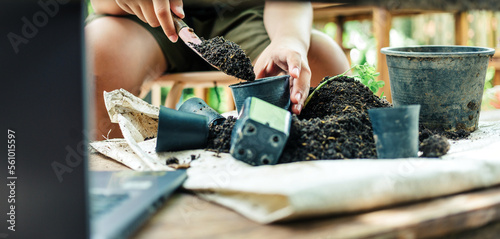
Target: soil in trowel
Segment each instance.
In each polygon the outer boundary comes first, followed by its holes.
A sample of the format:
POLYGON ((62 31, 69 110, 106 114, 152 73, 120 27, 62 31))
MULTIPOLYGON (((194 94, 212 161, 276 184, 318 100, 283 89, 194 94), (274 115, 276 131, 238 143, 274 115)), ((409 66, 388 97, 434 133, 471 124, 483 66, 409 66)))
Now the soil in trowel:
POLYGON ((208 62, 217 67, 226 74, 231 75, 243 80, 252 81, 256 78, 251 61, 245 54, 243 50, 235 43, 225 39, 222 37, 219 36, 206 40, 202 38, 202 43, 198 45, 192 45, 208 62))
MULTIPOLYGON (((363 158, 376 158, 376 151, 371 124, 367 110, 371 108, 392 107, 389 102, 373 94, 368 87, 351 77, 343 76, 335 79, 318 90, 299 116, 293 115, 289 139, 281 157, 279 163, 309 160, 363 158)), ((235 119, 228 119, 224 125, 210 129, 211 135, 208 148, 220 152, 229 152, 231 131, 234 125, 235 119)), ((429 153, 425 156, 443 155, 447 153, 446 139, 430 131, 425 131, 426 136, 421 136, 421 141, 435 135, 432 141, 427 141, 428 145, 426 149, 429 153), (431 147, 438 147, 438 150, 431 147)))

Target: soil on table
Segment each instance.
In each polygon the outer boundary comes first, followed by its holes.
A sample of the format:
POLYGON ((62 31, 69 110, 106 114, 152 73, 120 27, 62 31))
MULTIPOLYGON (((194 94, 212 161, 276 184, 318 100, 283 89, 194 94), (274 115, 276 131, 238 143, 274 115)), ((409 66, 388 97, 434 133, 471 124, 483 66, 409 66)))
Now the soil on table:
POLYGON ((219 36, 206 40, 201 38, 202 41, 200 45, 192 44, 190 45, 201 54, 208 62, 217 67, 226 74, 231 75, 243 80, 252 81, 256 78, 251 61, 246 55, 239 45, 220 36, 219 36))
MULTIPOLYGON (((364 158, 377 158, 373 132, 367 109, 393 106, 388 101, 373 94, 369 88, 353 78, 342 76, 333 80, 317 91, 299 116, 293 115, 289 139, 278 163, 284 163, 308 160, 335 159, 364 158)), ((420 148, 424 150, 423 157, 438 157, 445 154, 450 149, 446 138, 436 132, 421 128, 419 138, 421 144, 425 140, 425 144, 420 148)), ((236 120, 230 116, 223 125, 211 127, 210 131, 209 142, 207 149, 219 152, 229 152, 231 132, 236 120)))
POLYGON ((432 135, 429 137, 423 140, 422 141, 419 147, 419 150, 422 151, 422 157, 438 157, 442 156, 447 153, 450 148, 450 144, 448 142, 446 138, 436 134, 437 135, 432 135))

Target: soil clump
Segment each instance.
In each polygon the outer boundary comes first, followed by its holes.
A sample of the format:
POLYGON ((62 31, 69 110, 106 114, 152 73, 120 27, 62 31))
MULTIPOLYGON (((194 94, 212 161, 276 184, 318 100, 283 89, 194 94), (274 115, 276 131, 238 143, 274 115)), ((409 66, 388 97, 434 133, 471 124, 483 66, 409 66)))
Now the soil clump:
POLYGON ((437 135, 432 135, 422 141, 419 147, 419 150, 422 151, 422 157, 438 157, 442 156, 446 154, 450 148, 450 145, 445 137, 435 134, 437 135))
POLYGON ((226 74, 231 75, 243 80, 252 81, 256 78, 251 61, 246 55, 239 45, 220 36, 215 37, 207 40, 201 38, 201 44, 191 44, 191 46, 201 54, 208 62, 217 67, 226 74))

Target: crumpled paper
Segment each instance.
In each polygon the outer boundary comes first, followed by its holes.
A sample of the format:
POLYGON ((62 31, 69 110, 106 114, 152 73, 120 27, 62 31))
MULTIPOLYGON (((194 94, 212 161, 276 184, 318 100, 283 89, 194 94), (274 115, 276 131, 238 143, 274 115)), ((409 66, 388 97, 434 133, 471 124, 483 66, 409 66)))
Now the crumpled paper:
POLYGON ((322 215, 348 213, 374 209, 400 203, 415 201, 500 184, 500 121, 480 123, 479 128, 468 140, 450 141, 451 148, 448 154, 439 159, 422 159, 418 158, 385 160, 368 159, 312 161, 254 167, 234 159, 228 154, 217 154, 202 150, 192 150, 159 154, 154 153, 155 138, 145 139, 154 135, 155 128, 147 123, 157 120, 157 108, 151 106, 123 90, 110 92, 106 99, 111 118, 119 123, 126 139, 93 142, 91 145, 105 155, 123 163, 135 170, 143 170, 148 167, 153 170, 171 170, 163 161, 170 157, 177 157, 190 166, 184 188, 191 190, 204 199, 226 206, 259 223, 268 223, 322 215))

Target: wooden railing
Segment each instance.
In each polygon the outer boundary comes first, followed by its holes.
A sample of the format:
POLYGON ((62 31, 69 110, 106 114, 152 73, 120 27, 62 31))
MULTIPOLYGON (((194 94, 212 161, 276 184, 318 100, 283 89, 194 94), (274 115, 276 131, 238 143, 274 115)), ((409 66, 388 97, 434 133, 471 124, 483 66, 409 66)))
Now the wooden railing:
MULTIPOLYGON (((380 74, 379 79, 386 83, 384 87, 379 90, 391 100, 389 76, 385 55, 380 52, 381 48, 390 46, 390 31, 393 17, 406 16, 428 13, 439 13, 446 12, 453 13, 455 18, 455 45, 466 45, 468 38, 469 24, 466 17, 466 11, 451 9, 434 9, 430 6, 423 9, 411 9, 401 5, 396 9, 389 10, 383 6, 358 6, 342 4, 314 4, 314 19, 315 23, 335 22, 337 26, 337 30, 335 39, 338 44, 342 46, 342 41, 343 25, 346 21, 359 20, 369 20, 373 21, 373 34, 376 40, 377 60, 377 70, 380 74)), ((489 64, 496 69, 493 85, 500 85, 500 53, 498 50, 489 64)))

